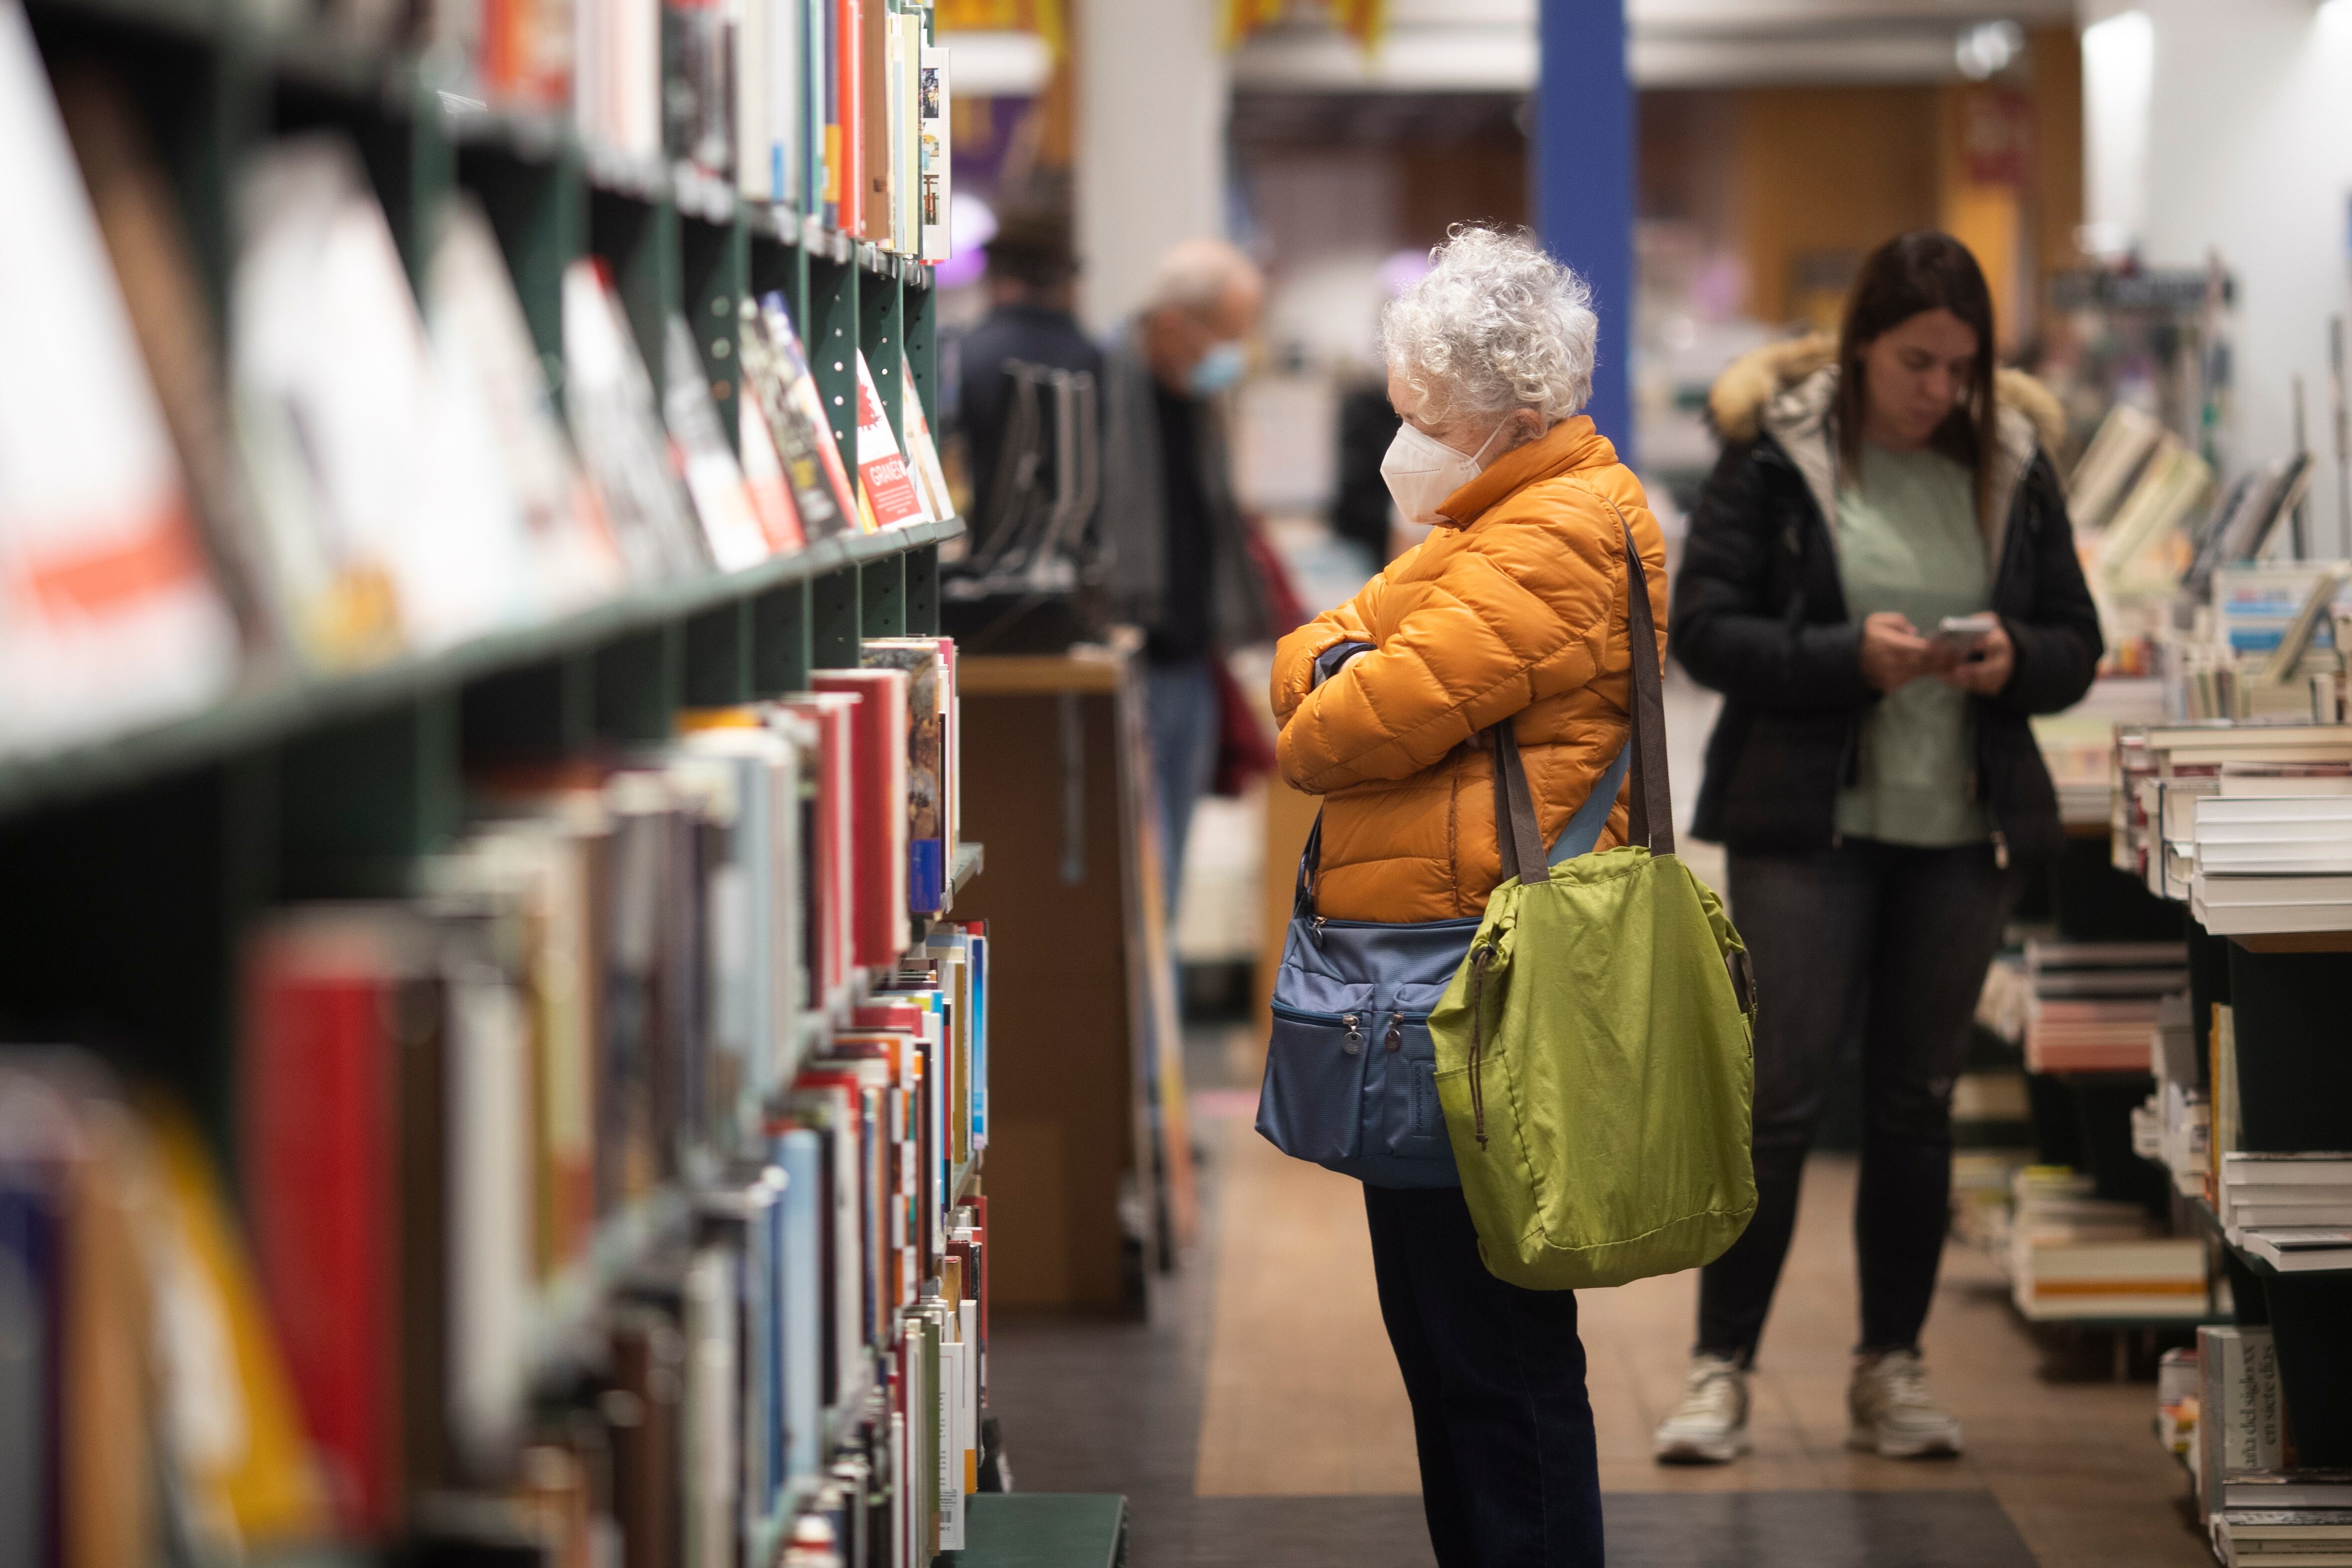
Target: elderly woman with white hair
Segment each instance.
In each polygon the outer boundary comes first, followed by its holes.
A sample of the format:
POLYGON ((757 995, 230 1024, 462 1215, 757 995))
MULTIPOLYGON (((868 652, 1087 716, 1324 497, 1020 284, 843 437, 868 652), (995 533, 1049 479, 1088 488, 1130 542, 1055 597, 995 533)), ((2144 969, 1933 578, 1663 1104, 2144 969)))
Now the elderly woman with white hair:
MULTIPOLYGON (((1281 772, 1294 787, 1325 796, 1315 913, 1326 918, 1399 924, 1477 916, 1502 877, 1486 727, 1510 720, 1548 845, 1612 771, 1630 737, 1631 671, 1626 528, 1643 556, 1662 655, 1667 609, 1663 542, 1640 484, 1580 410, 1590 396, 1597 324, 1586 284, 1521 235, 1463 227, 1433 254, 1432 270, 1388 308, 1381 325, 1391 402, 1404 422, 1381 468, 1402 517, 1435 529, 1347 602, 1281 642, 1273 677, 1281 772)), ((1459 1186, 1387 1187, 1366 1183, 1366 1202, 1381 1307, 1414 1414, 1427 1523, 1441 1568, 1593 1564, 1603 1562, 1595 1441, 1573 1292, 1528 1291, 1497 1280, 1483 1267, 1471 1216, 1459 1186)), ((1628 808, 1620 797, 1596 847, 1625 842, 1628 808)))

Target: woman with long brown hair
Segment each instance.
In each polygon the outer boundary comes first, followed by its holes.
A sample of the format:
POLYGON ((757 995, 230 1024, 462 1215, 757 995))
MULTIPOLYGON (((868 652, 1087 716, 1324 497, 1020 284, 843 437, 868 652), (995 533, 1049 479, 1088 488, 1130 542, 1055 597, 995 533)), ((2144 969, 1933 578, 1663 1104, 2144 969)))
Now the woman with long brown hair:
POLYGON ((1726 371, 1709 401, 1725 447, 1696 508, 1673 604, 1673 646, 1689 674, 1727 698, 1710 745, 1693 832, 1727 845, 1730 905, 1752 955, 1759 991, 1753 1152, 1759 1206, 1748 1231, 1701 1276, 1697 1347, 1684 1401, 1655 1435, 1661 1460, 1720 1463, 1746 1450, 1747 1379, 1793 1228, 1802 1163, 1843 1041, 1859 1028, 1866 1122, 1855 1213, 1861 1327, 1849 1396, 1853 1446, 1903 1458, 1959 1452, 1960 1426, 1927 1388, 1918 1351, 1946 1233, 1951 1155, 1950 1102, 1978 995, 2012 903, 2021 859, 2054 851, 2062 834, 2053 789, 2026 721, 2075 703, 2090 685, 2103 644, 2050 455, 2060 422, 2048 392, 2020 373, 1996 371, 1993 308, 1980 268, 1951 235, 1921 231, 1890 240, 1864 263, 1837 339, 1776 346, 1726 371))

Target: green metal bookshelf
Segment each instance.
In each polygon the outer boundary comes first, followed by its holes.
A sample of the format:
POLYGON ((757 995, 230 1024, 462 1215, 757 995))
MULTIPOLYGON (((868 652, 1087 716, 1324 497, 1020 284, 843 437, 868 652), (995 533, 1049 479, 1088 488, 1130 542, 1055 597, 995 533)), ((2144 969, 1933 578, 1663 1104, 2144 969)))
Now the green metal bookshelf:
MULTIPOLYGON (((448 844, 463 825, 465 768, 485 761, 551 762, 619 751, 667 738, 680 712, 802 690, 812 669, 856 664, 861 639, 939 629, 939 547, 962 531, 955 520, 822 541, 745 570, 646 586, 580 612, 344 674, 259 669, 208 712, 47 754, 0 758, 0 881, 15 893, 0 928, 0 1026, 13 1037, 81 1041, 185 1094, 228 1159, 237 1153, 230 1098, 238 932, 264 907, 288 899, 386 895, 405 891, 418 859, 448 844)), ((121 78, 177 195, 217 335, 225 341, 236 243, 233 198, 243 162, 276 135, 338 130, 358 147, 414 284, 449 203, 467 192, 489 216, 556 396, 562 396, 561 277, 572 260, 593 254, 608 262, 646 362, 658 366, 664 319, 676 309, 693 326, 726 429, 734 432, 740 304, 778 291, 799 328, 845 461, 855 472, 856 354, 864 350, 895 426, 902 351, 927 407, 938 390, 929 270, 681 166, 614 158, 583 144, 566 115, 498 112, 466 96, 447 60, 365 47, 328 31, 265 29, 228 0, 27 0, 27 13, 49 68, 91 60, 121 78)))

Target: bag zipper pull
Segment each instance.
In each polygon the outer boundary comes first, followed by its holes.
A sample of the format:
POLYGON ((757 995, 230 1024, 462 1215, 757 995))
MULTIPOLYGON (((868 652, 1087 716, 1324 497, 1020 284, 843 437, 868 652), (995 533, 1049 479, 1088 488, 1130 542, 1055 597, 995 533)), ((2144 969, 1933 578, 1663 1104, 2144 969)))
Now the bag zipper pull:
POLYGON ((1352 1056, 1359 1053, 1362 1048, 1363 1039, 1360 1026, 1360 1014, 1349 1013, 1341 1017, 1347 1031, 1342 1043, 1345 1053, 1352 1056))
POLYGON ((1393 1053, 1401 1051, 1403 1040, 1400 1020, 1396 1015, 1391 1014, 1384 1040, 1384 1046, 1387 1052, 1393 1053))
POLYGON ((1310 928, 1310 934, 1314 940, 1319 945, 1327 917, 1318 915, 1314 917, 1310 928))

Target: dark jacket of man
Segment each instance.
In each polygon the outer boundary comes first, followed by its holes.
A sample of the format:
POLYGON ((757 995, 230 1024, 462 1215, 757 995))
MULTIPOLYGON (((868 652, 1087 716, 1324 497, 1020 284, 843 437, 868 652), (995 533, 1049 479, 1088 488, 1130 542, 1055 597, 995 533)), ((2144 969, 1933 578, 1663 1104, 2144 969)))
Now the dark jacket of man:
POLYGON ((1263 588, 1249 559, 1244 527, 1233 486, 1231 449, 1223 399, 1192 399, 1192 464, 1185 500, 1199 508, 1209 556, 1203 603, 1176 604, 1171 583, 1171 486, 1162 443, 1157 380, 1144 352, 1139 322, 1131 322, 1108 348, 1104 371, 1105 432, 1101 525, 1108 556, 1107 582, 1117 615, 1155 634, 1177 625, 1203 627, 1210 644, 1228 650, 1271 640, 1274 633, 1263 588))
MULTIPOLYGON (((1693 833, 1745 852, 1802 852, 1834 845, 1837 794, 1855 778, 1860 725, 1880 697, 1862 675, 1860 631, 1844 604, 1833 532, 1837 465, 1830 431, 1837 371, 1823 339, 1764 350, 1726 370, 1709 402, 1725 446, 1693 515, 1670 617, 1672 648, 1690 674, 1727 699, 1709 743, 1693 833)), ((2089 689, 2103 646, 2098 620, 2077 559, 2063 492, 2044 446, 2056 441, 2061 419, 2051 394, 2022 374, 2003 371, 1999 381, 2000 450, 1994 468, 1988 541, 1992 563, 1990 603, 2016 649, 2013 674, 1996 696, 1972 698, 1975 794, 1990 807, 1996 853, 2003 857, 2054 852, 2063 837, 2055 792, 2027 718, 2072 706, 2089 689)))

